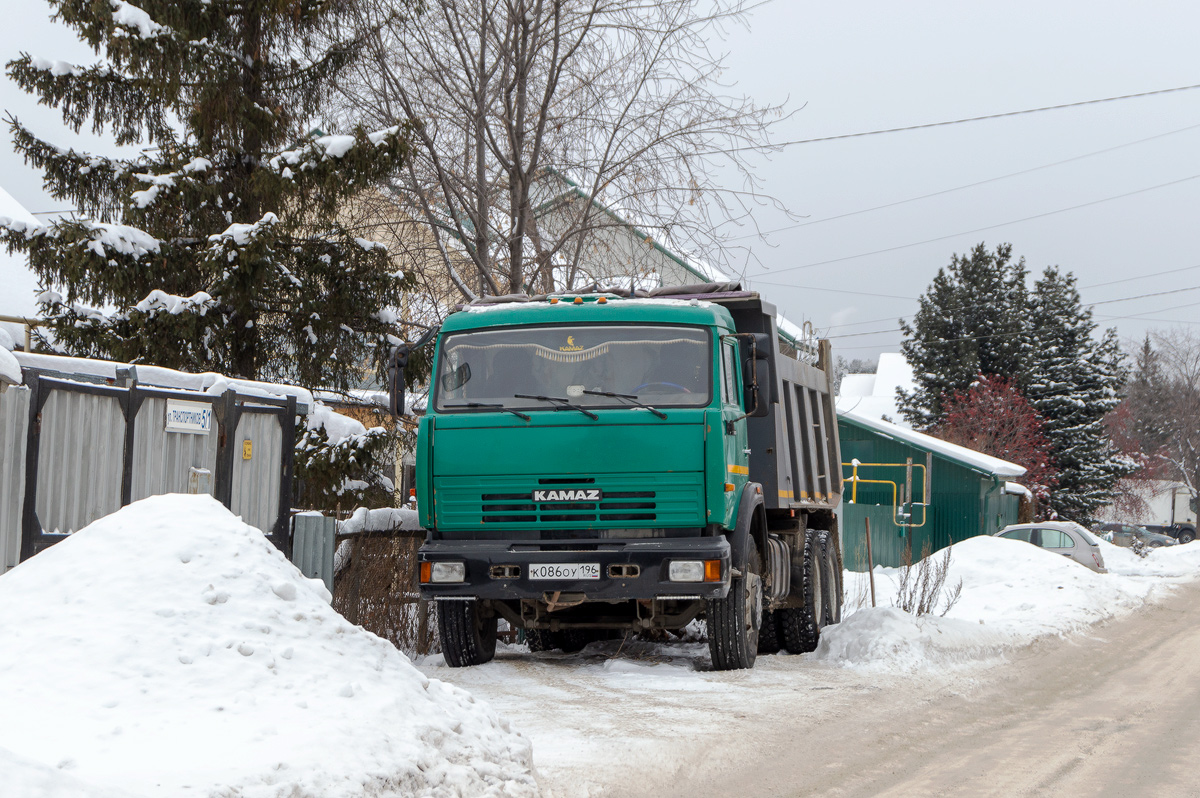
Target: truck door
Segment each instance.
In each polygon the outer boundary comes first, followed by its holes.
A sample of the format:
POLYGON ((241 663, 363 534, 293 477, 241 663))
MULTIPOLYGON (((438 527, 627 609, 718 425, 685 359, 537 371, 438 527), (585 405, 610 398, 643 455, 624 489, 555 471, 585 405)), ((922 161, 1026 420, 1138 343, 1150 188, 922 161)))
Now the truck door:
POLYGON ((747 434, 742 403, 741 388, 736 339, 721 337, 721 388, 723 429, 726 470, 726 482, 735 485, 735 490, 725 492, 725 520, 728 527, 736 521, 735 515, 742 488, 748 480, 747 434))

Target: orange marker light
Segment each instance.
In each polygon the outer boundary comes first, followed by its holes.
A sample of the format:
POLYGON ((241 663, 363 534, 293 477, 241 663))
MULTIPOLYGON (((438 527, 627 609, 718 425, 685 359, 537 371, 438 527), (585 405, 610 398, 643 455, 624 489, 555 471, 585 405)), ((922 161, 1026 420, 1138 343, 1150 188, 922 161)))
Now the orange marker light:
POLYGON ((600 297, 597 301, 598 304, 606 304, 608 300, 604 297, 600 297))
POLYGON ((724 488, 725 492, 733 492, 737 487, 732 483, 725 483, 724 488))
POLYGON ((420 562, 420 583, 425 584, 431 582, 431 562, 420 562))
POLYGON ((584 302, 583 301, 582 297, 581 297, 576 296, 574 300, 574 304, 581 304, 584 302))
POLYGON ((721 560, 704 560, 704 582, 717 582, 721 581, 721 560))
POLYGON ((558 298, 551 298, 550 300, 550 304, 556 304, 560 301, 559 300, 558 298))

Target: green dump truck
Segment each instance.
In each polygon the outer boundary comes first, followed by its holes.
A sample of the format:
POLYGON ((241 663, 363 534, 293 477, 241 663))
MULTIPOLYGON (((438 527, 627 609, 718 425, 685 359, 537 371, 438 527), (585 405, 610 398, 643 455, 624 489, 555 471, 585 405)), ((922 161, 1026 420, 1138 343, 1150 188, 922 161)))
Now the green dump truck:
MULTIPOLYGON (((493 658, 499 619, 524 632, 532 650, 577 650, 593 640, 650 630, 679 630, 695 620, 705 620, 714 669, 750 668, 759 652, 814 650, 822 627, 841 620, 841 550, 835 512, 843 491, 828 342, 806 350, 778 333, 774 307, 735 284, 709 284, 641 292, 596 291, 537 297, 514 296, 481 299, 450 315, 437 333, 427 410, 418 425, 416 487, 421 522, 428 534, 419 556, 421 595, 436 600, 443 653, 450 666, 478 665, 493 658)), ((403 370, 411 347, 398 351, 391 381, 393 413, 403 408, 403 370)))

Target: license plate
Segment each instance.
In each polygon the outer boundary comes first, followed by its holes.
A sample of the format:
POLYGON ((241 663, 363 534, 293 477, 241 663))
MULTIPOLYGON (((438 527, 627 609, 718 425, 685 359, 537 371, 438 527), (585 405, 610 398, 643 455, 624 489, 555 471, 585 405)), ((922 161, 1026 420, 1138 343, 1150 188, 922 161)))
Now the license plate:
POLYGON ((530 564, 528 573, 531 580, 575 580, 579 579, 596 580, 600 579, 600 569, 598 563, 574 563, 570 564, 530 564))

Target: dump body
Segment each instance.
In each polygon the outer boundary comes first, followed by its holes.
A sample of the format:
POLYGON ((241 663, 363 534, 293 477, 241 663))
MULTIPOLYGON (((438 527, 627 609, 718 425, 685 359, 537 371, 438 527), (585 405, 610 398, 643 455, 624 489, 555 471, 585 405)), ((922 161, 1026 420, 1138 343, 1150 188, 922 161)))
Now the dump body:
POLYGON ((426 598, 479 600, 493 613, 525 629, 679 628, 705 612, 705 601, 724 599, 746 570, 747 542, 754 536, 773 607, 786 602, 789 567, 799 556, 806 519, 818 513, 828 527, 841 494, 840 461, 826 344, 811 363, 782 353, 773 308, 752 292, 709 292, 694 296, 624 298, 607 293, 469 306, 449 317, 438 335, 427 414, 419 421, 416 494, 427 539, 421 550, 421 592, 426 598))

